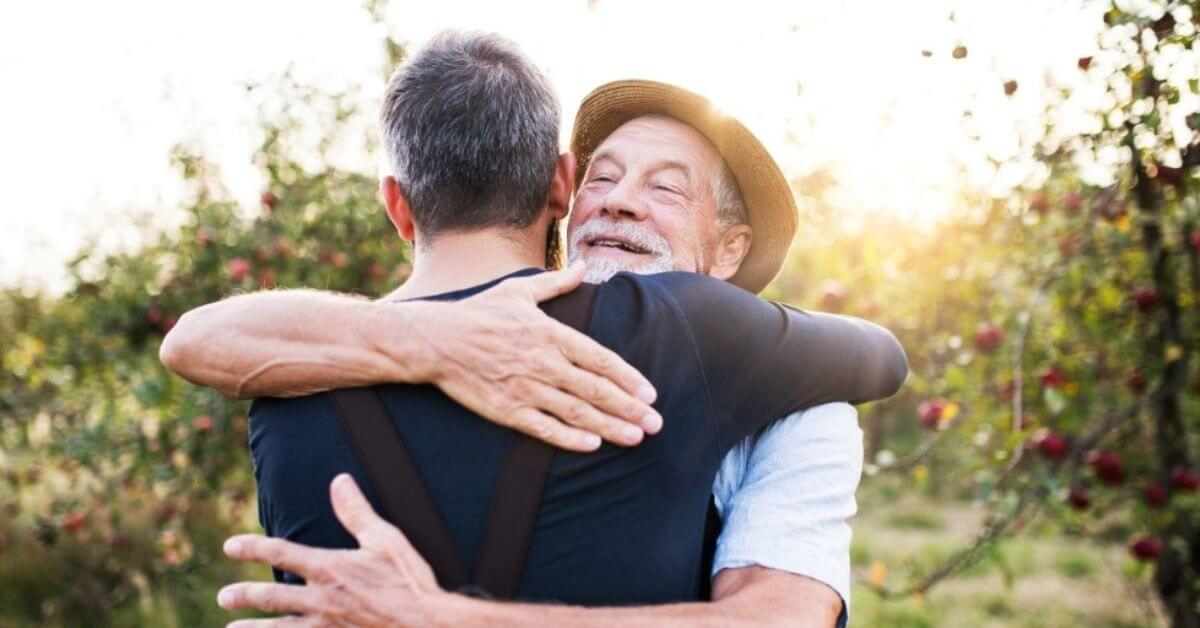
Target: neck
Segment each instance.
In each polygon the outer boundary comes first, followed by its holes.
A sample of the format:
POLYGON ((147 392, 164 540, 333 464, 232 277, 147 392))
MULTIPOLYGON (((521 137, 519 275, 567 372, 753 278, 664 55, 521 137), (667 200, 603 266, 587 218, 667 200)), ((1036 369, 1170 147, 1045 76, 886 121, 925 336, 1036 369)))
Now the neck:
POLYGON ((545 239, 532 236, 539 230, 535 227, 527 231, 515 231, 493 228, 472 232, 457 232, 441 234, 431 244, 415 246, 412 272, 408 280, 390 295, 388 299, 405 299, 418 298, 472 287, 524 268, 545 268, 545 239))

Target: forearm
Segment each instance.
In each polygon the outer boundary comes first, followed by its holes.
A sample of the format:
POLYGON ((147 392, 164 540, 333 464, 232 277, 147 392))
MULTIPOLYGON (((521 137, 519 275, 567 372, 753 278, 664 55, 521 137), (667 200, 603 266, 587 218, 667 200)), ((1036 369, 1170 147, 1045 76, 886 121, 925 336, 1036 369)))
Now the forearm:
POLYGON ((908 367, 905 352, 893 334, 879 325, 854 317, 821 313, 812 313, 786 308, 793 325, 805 325, 805 336, 812 340, 803 347, 804 351, 817 358, 813 362, 820 365, 820 377, 814 381, 820 382, 821 394, 814 400, 818 403, 841 401, 859 403, 886 398, 897 392, 907 376, 908 367))
POLYGON ((609 628, 614 625, 667 627, 676 626, 707 626, 720 627, 740 625, 769 625, 769 623, 751 619, 746 612, 736 617, 734 612, 717 612, 714 603, 695 602, 645 607, 588 607, 542 604, 496 602, 458 597, 445 614, 438 613, 439 625, 454 626, 466 625, 513 626, 550 625, 568 628, 609 628))
POLYGON ((750 567, 722 571, 714 581, 714 601, 677 603, 653 606, 594 607, 498 602, 451 595, 435 615, 439 624, 457 626, 470 624, 504 626, 551 625, 577 628, 623 626, 755 626, 830 627, 834 625, 841 609, 840 599, 831 589, 811 579, 765 568, 750 567))
POLYGON ((428 303, 382 304, 350 296, 299 290, 264 292, 238 296, 197 308, 185 314, 164 340, 159 356, 169 369, 192 382, 211 387, 231 397, 296 396, 332 389, 398 381, 415 382, 424 381, 421 369, 428 352, 419 333, 386 333, 390 330, 413 330, 422 326, 428 303))

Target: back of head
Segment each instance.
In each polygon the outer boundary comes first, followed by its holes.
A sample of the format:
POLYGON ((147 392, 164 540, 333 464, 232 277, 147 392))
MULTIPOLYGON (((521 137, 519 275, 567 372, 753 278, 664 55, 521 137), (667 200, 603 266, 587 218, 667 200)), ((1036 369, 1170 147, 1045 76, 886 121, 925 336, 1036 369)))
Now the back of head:
POLYGON ((381 134, 398 182, 412 212, 413 219, 426 239, 451 231, 473 231, 490 227, 527 228, 536 221, 548 198, 558 155, 559 106, 548 80, 513 43, 495 34, 443 32, 393 73, 388 85, 381 113, 381 134))

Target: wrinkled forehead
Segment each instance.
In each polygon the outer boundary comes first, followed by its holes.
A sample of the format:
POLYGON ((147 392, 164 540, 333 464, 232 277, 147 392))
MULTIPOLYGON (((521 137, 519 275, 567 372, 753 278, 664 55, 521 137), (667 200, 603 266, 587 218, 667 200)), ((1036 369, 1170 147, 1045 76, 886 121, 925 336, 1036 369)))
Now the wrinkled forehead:
POLYGON ((592 153, 590 166, 601 159, 610 158, 628 167, 639 164, 650 166, 663 162, 671 162, 685 164, 702 176, 711 176, 720 171, 722 160, 720 154, 707 138, 688 124, 666 115, 646 115, 629 120, 612 132, 592 153))

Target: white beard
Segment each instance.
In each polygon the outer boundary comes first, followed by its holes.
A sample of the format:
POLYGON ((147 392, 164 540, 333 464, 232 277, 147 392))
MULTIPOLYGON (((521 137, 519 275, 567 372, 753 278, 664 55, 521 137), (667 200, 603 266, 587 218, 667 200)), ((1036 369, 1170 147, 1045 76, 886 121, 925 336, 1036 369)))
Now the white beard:
POLYGON ((651 274, 675 270, 670 245, 663 237, 644 225, 627 221, 614 221, 602 218, 593 218, 577 228, 570 238, 569 259, 572 263, 580 258, 580 245, 584 240, 603 235, 619 236, 652 253, 654 257, 646 262, 634 265, 622 263, 610 258, 596 258, 585 260, 587 264, 584 281, 590 283, 601 283, 610 279, 619 272, 626 271, 638 274, 651 274))

